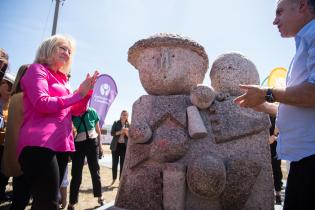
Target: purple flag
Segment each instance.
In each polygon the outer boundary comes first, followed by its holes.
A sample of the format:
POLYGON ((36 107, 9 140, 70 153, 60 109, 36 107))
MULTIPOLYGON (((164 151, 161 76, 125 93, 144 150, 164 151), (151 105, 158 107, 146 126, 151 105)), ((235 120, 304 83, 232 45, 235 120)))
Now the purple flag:
POLYGON ((93 93, 91 97, 90 103, 90 107, 94 108, 98 114, 100 119, 99 121, 100 127, 101 129, 105 121, 105 118, 109 109, 111 105, 118 93, 116 84, 112 77, 106 74, 101 74, 98 78, 94 86, 93 93))

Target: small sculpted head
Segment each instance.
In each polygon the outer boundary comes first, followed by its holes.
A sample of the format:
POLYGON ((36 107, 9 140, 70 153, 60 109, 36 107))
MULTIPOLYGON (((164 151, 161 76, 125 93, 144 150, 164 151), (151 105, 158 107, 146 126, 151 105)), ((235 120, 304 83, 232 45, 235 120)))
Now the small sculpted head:
POLYGON ((213 63, 210 73, 211 86, 213 87, 216 92, 223 93, 227 93, 232 96, 237 96, 243 94, 239 87, 240 84, 248 84, 259 85, 259 81, 260 81, 258 72, 256 67, 254 63, 243 55, 235 52, 226 53, 219 56, 213 63))

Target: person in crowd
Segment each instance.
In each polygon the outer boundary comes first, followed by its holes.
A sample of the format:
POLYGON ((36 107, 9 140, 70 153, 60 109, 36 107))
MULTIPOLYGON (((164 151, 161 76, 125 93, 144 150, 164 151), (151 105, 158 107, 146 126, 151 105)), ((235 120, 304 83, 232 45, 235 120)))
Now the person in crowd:
POLYGON ((243 107, 253 108, 258 111, 262 111, 273 115, 277 114, 276 125, 279 130, 279 134, 277 142, 277 154, 279 159, 291 161, 290 166, 285 193, 284 210, 302 210, 315 209, 314 196, 315 192, 315 95, 315 0, 277 0, 276 16, 273 23, 278 26, 279 31, 282 37, 295 37, 296 53, 290 65, 286 82, 286 88, 277 88, 269 89, 262 87, 251 85, 239 85, 244 90, 244 94, 235 99, 235 103, 243 107))
POLYGON ((67 164, 65 171, 60 187, 59 192, 60 192, 59 195, 59 199, 60 209, 64 209, 67 205, 67 189, 69 184, 68 177, 68 166, 67 164))
POLYGON ((9 210, 24 210, 29 202, 30 196, 30 189, 25 177, 22 173, 17 157, 16 153, 17 141, 18 134, 22 123, 23 115, 23 94, 20 85, 20 81, 23 76, 30 65, 22 65, 19 69, 15 80, 12 87, 11 96, 8 113, 8 118, 6 128, 4 150, 1 166, 4 174, 13 177, 13 196, 11 205, 9 210))
POLYGON ((23 91, 23 120, 18 137, 17 156, 26 179, 30 186, 30 190, 33 198, 32 210, 59 210, 58 199, 59 188, 68 160, 69 153, 74 151, 74 147, 72 131, 72 122, 71 118, 72 114, 79 114, 85 111, 95 82, 98 76, 97 70, 92 76, 89 73, 81 84, 77 92, 73 94, 67 81, 67 77, 70 67, 74 49, 74 42, 70 38, 60 35, 54 35, 43 41, 39 47, 34 62, 30 66, 21 80, 21 87, 23 91))
POLYGON ((129 133, 128 132, 129 127, 128 116, 128 112, 124 109, 121 113, 120 118, 117 122, 116 120, 113 125, 111 130, 111 134, 113 137, 110 147, 112 154, 112 176, 113 180, 111 184, 112 185, 114 184, 117 178, 117 174, 118 162, 120 163, 120 177, 122 172, 124 163, 128 138, 129 133))
POLYGON ((2 48, 0 48, 0 83, 1 81, 4 76, 8 66, 8 59, 9 59, 8 55, 4 49, 2 48))
MULTIPOLYGON (((3 156, 4 145, 5 137, 6 127, 8 115, 8 110, 10 99, 10 91, 11 91, 14 80, 14 76, 6 72, 3 78, 0 83, 0 163, 3 156)), ((3 174, 2 170, 1 168, 0 177, 0 201, 4 201, 11 200, 11 196, 7 195, 6 192, 6 185, 7 187, 9 177, 3 174)))
POLYGON ((76 151, 72 155, 72 167, 71 174, 72 178, 70 184, 70 197, 69 202, 68 209, 74 209, 75 204, 78 203, 78 199, 79 189, 81 184, 82 178, 82 172, 84 164, 85 156, 87 159, 87 161, 92 180, 93 190, 94 197, 98 197, 98 203, 103 206, 104 200, 102 194, 100 172, 100 167, 98 161, 98 155, 101 145, 101 130, 99 124, 99 118, 97 113, 94 109, 90 107, 87 111, 80 116, 73 116, 73 124, 76 130, 77 134, 75 138, 75 147, 76 151))
POLYGON ((282 185, 283 185, 282 181, 283 175, 281 169, 281 160, 278 159, 276 151, 277 142, 277 138, 279 134, 279 132, 277 128, 275 126, 275 117, 271 116, 270 117, 271 124, 270 131, 270 135, 269 140, 271 155, 271 161, 273 172, 274 187, 276 195, 275 196, 275 202, 277 205, 281 205, 282 204, 281 193, 282 185))

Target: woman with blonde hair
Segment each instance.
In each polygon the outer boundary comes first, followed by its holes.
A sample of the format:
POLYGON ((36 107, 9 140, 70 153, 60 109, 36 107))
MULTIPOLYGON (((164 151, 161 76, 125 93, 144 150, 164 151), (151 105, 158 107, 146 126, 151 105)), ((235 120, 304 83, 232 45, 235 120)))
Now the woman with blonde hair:
POLYGON ((128 113, 125 109, 121 112, 120 119, 116 121, 115 121, 113 125, 111 130, 111 134, 113 137, 110 147, 112 154, 112 176, 113 180, 111 184, 112 185, 115 183, 117 176, 118 161, 120 163, 120 167, 119 180, 121 175, 123 168, 126 151, 128 138, 129 134, 129 128, 128 113))
POLYGON ((30 66, 21 80, 21 87, 23 91, 23 120, 18 137, 17 155, 23 172, 27 181, 30 185, 30 190, 33 197, 32 210, 56 210, 59 208, 58 201, 58 194, 59 188, 68 160, 69 153, 74 152, 74 145, 72 131, 72 122, 71 118, 72 114, 78 115, 86 110, 87 103, 91 95, 94 84, 98 76, 98 72, 96 70, 93 75, 88 74, 86 78, 81 84, 76 93, 71 92, 67 79, 67 75, 69 71, 74 49, 74 42, 70 39, 64 36, 58 35, 54 35, 43 41, 39 47, 37 53, 34 63, 30 66))

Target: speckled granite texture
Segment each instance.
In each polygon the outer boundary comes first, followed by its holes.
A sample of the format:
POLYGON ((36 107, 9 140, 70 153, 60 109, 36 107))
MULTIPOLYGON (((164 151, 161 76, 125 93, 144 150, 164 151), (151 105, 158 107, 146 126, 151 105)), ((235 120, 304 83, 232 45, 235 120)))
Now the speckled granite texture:
POLYGON ((134 103, 125 163, 115 204, 116 207, 127 209, 152 210, 239 210, 270 210, 274 208, 273 201, 273 184, 268 141, 270 121, 267 115, 236 106, 233 102, 234 98, 241 93, 238 87, 239 83, 251 83, 258 84, 259 79, 255 64, 239 53, 229 53, 221 56, 213 63, 211 71, 211 80, 214 88, 202 87, 198 89, 197 85, 204 79, 208 64, 208 58, 202 46, 191 40, 177 35, 165 34, 161 34, 140 41, 130 48, 128 60, 139 70, 142 85, 150 95, 142 96, 134 103), (189 131, 198 129, 189 124, 190 120, 197 120, 200 125, 207 131, 200 135, 191 136, 189 131), (194 105, 199 108, 188 109, 192 114, 187 115, 187 109, 194 105))
POLYGON ((228 93, 233 96, 241 95, 241 91, 239 88, 239 84, 259 84, 259 77, 258 72, 254 63, 243 55, 239 53, 235 52, 230 53, 222 54, 214 61, 212 65, 210 74, 211 84, 213 88, 217 91, 228 93))

